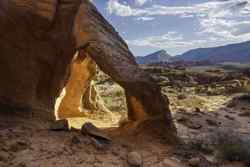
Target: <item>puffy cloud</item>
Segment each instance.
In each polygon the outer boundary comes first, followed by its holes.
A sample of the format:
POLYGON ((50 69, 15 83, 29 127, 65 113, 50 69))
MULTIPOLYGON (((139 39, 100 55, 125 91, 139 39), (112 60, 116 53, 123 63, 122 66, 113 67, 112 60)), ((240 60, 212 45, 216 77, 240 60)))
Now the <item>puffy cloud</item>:
POLYGON ((115 14, 119 16, 132 16, 134 11, 136 11, 129 6, 124 4, 122 4, 117 0, 109 0, 107 4, 107 8, 109 13, 111 14, 115 14))
POLYGON ((250 20, 249 22, 250 14, 250 0, 227 0, 225 1, 217 0, 185 6, 169 6, 159 5, 155 4, 150 7, 142 8, 134 8, 126 4, 122 4, 117 0, 109 0, 108 5, 108 11, 119 16, 131 16, 136 17, 136 20, 149 21, 158 16, 166 15, 169 16, 175 16, 180 18, 193 17, 198 20, 199 24, 199 32, 196 34, 205 34, 205 33, 227 39, 232 39, 243 38, 244 35, 249 35, 250 31, 250 20))
POLYGON ((127 40, 128 44, 136 46, 146 46, 156 48, 162 48, 167 49, 172 48, 181 49, 190 48, 198 46, 202 46, 201 45, 206 43, 206 41, 204 40, 192 40, 186 41, 184 40, 182 35, 177 33, 178 32, 171 31, 159 36, 152 36, 140 39, 134 40, 127 40))
POLYGON ((233 25, 234 29, 233 27, 232 33, 233 35, 238 36, 244 35, 250 33, 250 21, 243 21, 245 22, 236 23, 233 25))
POLYGON ((144 17, 154 16, 163 15, 167 15, 186 16, 193 15, 194 11, 193 12, 194 8, 192 7, 173 7, 158 5, 154 5, 150 7, 146 8, 133 8, 130 6, 129 5, 120 3, 119 0, 109 0, 107 4, 107 8, 109 13, 112 14, 114 14, 118 16, 125 16, 144 17))
MULTIPOLYGON (((110 14, 115 14, 119 16, 151 16, 168 15, 184 17, 189 16, 196 16, 200 17, 208 15, 215 14, 216 16, 214 17, 223 17, 227 15, 229 15, 226 17, 237 15, 244 16, 250 16, 250 0, 238 0, 218 1, 214 1, 197 4, 190 6, 176 6, 152 5, 151 7, 143 8, 134 8, 130 6, 127 4, 123 4, 118 1, 120 0, 109 0, 108 3, 108 10, 110 14)), ((147 1, 145 0, 136 0, 138 4, 142 4, 143 3, 147 1)))
POLYGON ((135 4, 139 6, 143 5, 150 0, 135 0, 135 4))
POLYGON ((118 0, 108 0, 108 13, 124 17, 134 17, 134 20, 143 21, 149 21, 153 20, 159 16, 171 16, 178 17, 175 19, 180 19, 190 17, 198 21, 198 31, 192 32, 197 36, 193 39, 185 39, 180 33, 174 32, 170 32, 157 36, 150 36, 138 39, 128 40, 129 45, 139 46, 144 47, 142 46, 157 48, 171 49, 175 48, 176 50, 183 51, 194 48, 201 47, 205 47, 221 45, 249 40, 250 40, 250 0, 212 0, 208 2, 201 3, 185 6, 175 6, 159 5, 155 4, 149 7, 143 7, 142 5, 148 1, 144 0, 137 0, 133 1, 140 7, 133 7, 118 0))
POLYGON ((223 2, 212 2, 198 5, 204 8, 203 15, 198 16, 198 19, 200 23, 200 30, 202 31, 197 33, 202 34, 208 34, 217 36, 223 39, 225 39, 229 41, 233 39, 233 40, 237 40, 242 39, 249 40, 250 30, 250 19, 249 21, 250 15, 250 7, 249 0, 247 1, 234 0, 234 1, 230 0, 229 1, 223 2), (212 5, 214 5, 213 9, 212 5))
POLYGON ((237 37, 233 36, 226 38, 212 36, 206 37, 199 39, 184 39, 182 35, 182 34, 175 32, 166 32, 168 33, 156 36, 149 36, 144 38, 132 40, 127 40, 127 43, 131 46, 143 47, 147 47, 159 49, 165 49, 174 53, 181 53, 194 48, 199 48, 214 47, 219 45, 223 45, 240 42, 245 41, 247 40, 245 39, 250 39, 250 34, 244 35, 246 36, 241 36, 237 37))

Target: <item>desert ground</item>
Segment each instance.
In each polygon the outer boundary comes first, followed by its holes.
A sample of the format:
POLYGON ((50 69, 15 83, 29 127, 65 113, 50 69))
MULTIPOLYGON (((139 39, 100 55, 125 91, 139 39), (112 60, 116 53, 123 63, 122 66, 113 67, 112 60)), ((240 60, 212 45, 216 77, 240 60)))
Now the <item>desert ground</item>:
MULTIPOLYGON (((250 152, 250 73, 248 66, 240 68, 228 65, 224 65, 209 67, 184 67, 177 66, 171 67, 150 65, 141 67, 150 73, 155 80, 162 88, 162 92, 168 96, 170 100, 171 109, 180 139, 180 141, 173 145, 161 134, 152 134, 149 130, 142 128, 133 132, 127 131, 122 126, 127 118, 127 114, 126 103, 123 89, 106 75, 100 71, 94 82, 98 92, 104 103, 110 112, 88 112, 84 118, 75 118, 69 119, 71 131, 50 131, 48 123, 38 120, 30 120, 28 124, 27 118, 22 118, 13 116, 1 117, 0 128, 0 167, 101 167, 120 167, 132 166, 155 167, 182 167, 186 166, 209 167, 216 166, 234 167, 249 166, 250 152), (101 135, 108 136, 108 140, 104 137, 105 141, 97 136, 86 135, 80 129, 85 122, 90 122, 97 127, 101 135)), ((8 110, 4 108, 0 110, 8 110)))

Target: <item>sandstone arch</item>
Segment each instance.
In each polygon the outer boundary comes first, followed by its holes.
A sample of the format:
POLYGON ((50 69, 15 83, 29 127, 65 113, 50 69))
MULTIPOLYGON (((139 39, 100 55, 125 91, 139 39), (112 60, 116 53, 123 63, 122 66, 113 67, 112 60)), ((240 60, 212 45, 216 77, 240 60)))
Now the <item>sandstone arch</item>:
POLYGON ((135 121, 143 120, 154 117, 159 117, 164 119, 165 127, 170 130, 175 131, 169 107, 168 99, 161 94, 160 88, 149 75, 138 67, 132 54, 123 40, 110 24, 106 21, 92 4, 87 0, 7 0, 0 0, 0 75, 5 77, 0 82, 0 103, 3 105, 8 105, 30 111, 39 118, 54 119, 53 111, 56 99, 68 80, 71 62, 76 51, 83 52, 82 56, 89 55, 105 73, 109 75, 125 89, 128 107, 129 119, 135 121))

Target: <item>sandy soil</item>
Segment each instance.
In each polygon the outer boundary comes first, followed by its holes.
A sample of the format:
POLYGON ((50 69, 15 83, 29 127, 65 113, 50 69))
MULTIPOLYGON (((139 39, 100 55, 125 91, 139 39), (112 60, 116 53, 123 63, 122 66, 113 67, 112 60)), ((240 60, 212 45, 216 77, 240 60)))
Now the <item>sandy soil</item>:
MULTIPOLYGON (((137 151, 143 157, 143 166, 147 167, 154 166, 163 166, 169 163, 171 157, 168 154, 170 153, 171 147, 162 142, 158 138, 152 141, 151 137, 134 136, 114 135, 116 133, 106 132, 112 137, 112 143, 99 148, 91 139, 91 138, 82 134, 78 131, 71 131, 67 132, 63 131, 59 132, 49 131, 47 125, 42 122, 23 119, 18 118, 14 120, 1 120, 0 141, 0 166, 3 167, 76 167, 109 167, 128 166, 127 159, 128 152, 137 151)), ((173 160, 176 165, 177 167, 179 162, 173 160)))
MULTIPOLYGON (((162 135, 155 135, 143 132, 134 134, 123 133, 123 131, 118 128, 120 120, 125 119, 126 109, 122 90, 113 83, 109 89, 103 84, 98 87, 101 95, 106 103, 108 108, 113 112, 109 115, 100 115, 83 118, 77 118, 69 120, 71 126, 80 129, 85 122, 91 122, 96 126, 100 128, 112 138, 112 142, 107 145, 99 145, 91 138, 83 134, 79 131, 50 131, 48 123, 37 120, 12 116, 7 117, 0 115, 0 167, 98 167, 128 167, 128 154, 132 151, 138 152, 142 157, 143 163, 142 167, 176 167, 187 166, 189 159, 198 156, 205 157, 209 160, 213 161, 214 157, 208 157, 199 153, 192 154, 181 148, 170 146, 162 135), (188 153, 188 158, 181 156, 188 153)), ((233 102, 231 96, 205 96, 190 94, 185 95, 183 99, 178 99, 176 94, 168 94, 170 98, 171 107, 178 130, 178 134, 184 141, 189 140, 204 140, 209 139, 209 136, 220 129, 232 129, 248 139, 250 136, 250 123, 249 116, 242 114, 250 111, 250 103, 242 101, 233 102)), ((226 164, 213 165, 205 160, 204 163, 200 163, 201 167, 223 166, 227 167, 226 164)), ((244 166, 240 163, 235 163, 229 162, 229 166, 239 167, 244 166)))

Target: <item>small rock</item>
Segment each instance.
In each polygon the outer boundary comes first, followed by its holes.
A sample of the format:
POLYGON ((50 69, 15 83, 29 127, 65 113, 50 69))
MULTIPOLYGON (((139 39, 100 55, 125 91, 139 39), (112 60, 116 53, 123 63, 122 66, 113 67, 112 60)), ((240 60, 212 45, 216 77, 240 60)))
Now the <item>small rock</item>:
POLYGON ((227 105, 227 107, 232 108, 236 107, 237 106, 237 102, 235 101, 233 101, 227 105))
POLYGON ((203 126, 199 124, 195 124, 191 123, 193 124, 187 124, 188 128, 193 129, 201 129, 202 127, 203 126))
POLYGON ((55 131, 65 131, 69 130, 69 125, 67 120, 63 119, 64 120, 59 120, 52 123, 51 122, 50 129, 50 130, 55 131))
POLYGON ((188 162, 189 166, 194 167, 198 167, 200 163, 200 158, 191 158, 188 162))
POLYGON ((235 120, 235 118, 231 116, 227 115, 225 115, 225 119, 226 118, 230 120, 235 120))
POLYGON ((179 108, 178 112, 185 114, 186 114, 187 110, 183 108, 179 108))
POLYGON ((164 159, 162 163, 164 167, 183 167, 180 163, 170 159, 164 159))
POLYGON ((197 107, 195 108, 195 112, 201 113, 201 109, 197 107))
POLYGON ((208 125, 213 126, 218 126, 219 125, 217 121, 209 119, 206 119, 206 123, 207 121, 208 125))
POLYGON ((177 122, 181 123, 182 122, 186 122, 188 119, 185 117, 181 116, 181 117, 176 118, 177 122))
POLYGON ((238 115, 242 117, 250 117, 250 111, 245 111, 239 114, 238 115))
POLYGON ((180 100, 186 99, 188 97, 184 94, 181 94, 176 97, 180 100))
POLYGON ((198 123, 194 123, 193 121, 186 117, 182 116, 181 116, 177 118, 176 117, 177 122, 191 129, 198 129, 203 128, 201 127, 203 126, 198 123))
POLYGON ((142 166, 142 159, 141 155, 137 152, 130 152, 128 155, 128 161, 129 165, 133 166, 134 167, 138 167, 142 166))
POLYGON ((192 122, 194 121, 190 120, 184 124, 186 126, 191 129, 201 129, 202 127, 202 125, 197 122, 192 122))

